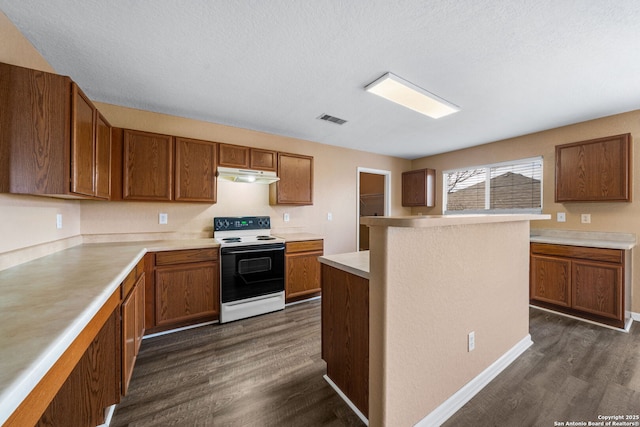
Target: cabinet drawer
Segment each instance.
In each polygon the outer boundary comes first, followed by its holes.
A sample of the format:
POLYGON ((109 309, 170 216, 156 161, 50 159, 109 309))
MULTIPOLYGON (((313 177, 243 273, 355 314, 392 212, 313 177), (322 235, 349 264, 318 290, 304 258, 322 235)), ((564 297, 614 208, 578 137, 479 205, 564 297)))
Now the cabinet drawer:
POLYGON ((307 241, 292 242, 286 243, 286 253, 291 254, 291 253, 308 252, 319 251, 323 251, 323 240, 311 240, 307 241))
POLYGON ((156 255, 156 266, 162 265, 181 264, 208 261, 214 261, 218 259, 218 248, 205 248, 201 249, 197 249, 173 251, 157 252, 156 255))
POLYGON ((539 243, 531 243, 531 253, 546 255, 550 255, 606 262, 622 264, 624 260, 623 250, 574 246, 539 243))
POLYGON ((121 288, 121 297, 123 300, 128 296, 130 292, 133 288, 138 278, 143 274, 144 270, 144 260, 141 260, 131 271, 127 276, 123 282, 121 288))

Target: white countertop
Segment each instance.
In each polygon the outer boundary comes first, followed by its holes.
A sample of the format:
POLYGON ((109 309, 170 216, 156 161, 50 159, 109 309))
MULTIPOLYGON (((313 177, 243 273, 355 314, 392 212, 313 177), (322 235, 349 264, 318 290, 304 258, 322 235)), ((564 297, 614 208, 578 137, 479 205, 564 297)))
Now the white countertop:
POLYGON ((614 249, 629 250, 633 248, 636 244, 636 238, 635 234, 627 233, 601 232, 587 232, 567 230, 537 229, 531 229, 530 242, 589 247, 614 249))
POLYGON ((4 423, 96 314, 146 252, 213 247, 220 246, 211 239, 91 244, 80 245, 4 270, 0 271, 0 365, 0 426, 4 423))
POLYGON ((273 236, 279 237, 285 239, 285 242, 310 241, 308 240, 323 240, 324 236, 311 233, 280 233, 276 232, 271 234, 275 235, 273 236))
POLYGON ((362 217, 359 221, 363 224, 370 226, 397 227, 411 227, 415 228, 424 227, 434 227, 475 224, 508 222, 519 221, 546 220, 551 219, 550 215, 544 214, 478 214, 474 215, 435 215, 413 216, 376 216, 362 217))
POLYGON ((369 270, 370 262, 369 251, 361 251, 357 252, 321 256, 317 259, 322 263, 347 272, 366 279, 369 279, 369 270))

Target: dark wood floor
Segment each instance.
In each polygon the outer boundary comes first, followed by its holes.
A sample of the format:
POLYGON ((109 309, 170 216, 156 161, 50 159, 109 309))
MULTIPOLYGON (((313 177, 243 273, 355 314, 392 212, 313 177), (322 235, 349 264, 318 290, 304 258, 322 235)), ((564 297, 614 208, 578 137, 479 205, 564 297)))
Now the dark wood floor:
MULTIPOLYGON (((630 334, 620 332, 535 309, 530 309, 530 332, 535 345, 531 347, 444 424, 445 427, 474 426, 527 426, 544 427, 558 425, 571 421, 597 422, 599 415, 621 415, 640 416, 640 324, 634 322, 630 334)), ((633 420, 640 423, 640 419, 633 420)))
MULTIPOLYGON (((324 381, 325 365, 320 356, 320 302, 316 300, 289 307, 284 311, 222 325, 208 326, 145 340, 134 371, 129 393, 118 406, 111 424, 115 426, 362 426, 360 421, 324 381)), ((521 426, 554 427, 554 421, 597 421, 597 415, 640 415, 640 324, 635 322, 630 335, 531 308, 531 334, 535 344, 445 423, 447 427, 521 426)))
POLYGON ((221 325, 213 325, 144 340, 137 360, 128 394, 117 407, 111 426, 274 426, 360 426, 364 425, 325 381, 326 365, 321 358, 320 301, 316 300, 288 307, 283 311, 221 325))

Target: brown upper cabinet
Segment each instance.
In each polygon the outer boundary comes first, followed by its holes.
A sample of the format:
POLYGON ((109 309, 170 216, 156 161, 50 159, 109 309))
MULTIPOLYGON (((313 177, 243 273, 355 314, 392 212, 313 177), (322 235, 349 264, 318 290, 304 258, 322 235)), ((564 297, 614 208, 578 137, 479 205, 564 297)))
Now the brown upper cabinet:
POLYGON ((0 170, 0 192, 6 192, 72 198, 109 198, 108 183, 110 179, 110 138, 109 123, 102 117, 89 99, 69 77, 0 63, 0 170))
POLYGON ((313 157, 279 152, 277 163, 277 174, 280 180, 270 185, 270 204, 313 205, 313 157))
POLYGON ((165 135, 125 129, 123 133, 123 199, 128 200, 139 200, 168 201, 172 200, 173 188, 173 137, 165 135))
POLYGON ((134 130, 113 128, 114 158, 121 157, 122 163, 114 161, 112 192, 112 200, 173 201, 216 203, 216 181, 215 174, 217 151, 217 143, 134 130), (122 175, 122 182, 114 178, 122 175))
POLYGON ((277 152, 269 150, 265 150, 261 149, 251 148, 250 153, 250 168, 255 169, 269 171, 277 171, 277 152))
POLYGON ((224 167, 254 169, 270 171, 277 171, 277 153, 274 151, 220 143, 219 146, 219 154, 218 165, 224 167))
POLYGON ((218 164, 219 166, 236 168, 249 168, 250 164, 250 148, 248 147, 225 144, 218 144, 219 149, 218 164))
POLYGON ((402 173, 402 206, 411 207, 435 207, 435 169, 421 169, 419 170, 408 171, 402 173))
POLYGON ((175 178, 175 200, 180 201, 205 202, 216 203, 216 181, 215 177, 216 159, 216 143, 205 141, 176 137, 175 140, 175 161, 176 165, 175 178))
POLYGON ((111 132, 112 127, 102 115, 99 111, 96 111, 96 172, 95 177, 96 181, 95 185, 96 197, 106 199, 110 199, 111 181, 111 145, 112 141, 111 132))
POLYGON ((555 152, 556 158, 555 202, 596 202, 600 201, 621 202, 631 202, 631 152, 632 146, 630 133, 556 146, 555 152))

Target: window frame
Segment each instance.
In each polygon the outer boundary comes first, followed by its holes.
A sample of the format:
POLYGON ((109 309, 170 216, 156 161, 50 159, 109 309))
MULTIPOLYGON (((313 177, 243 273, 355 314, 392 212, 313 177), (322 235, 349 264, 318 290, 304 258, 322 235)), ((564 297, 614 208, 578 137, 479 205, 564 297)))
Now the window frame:
POLYGON ((543 155, 521 159, 480 165, 449 169, 442 172, 443 215, 461 215, 494 214, 541 214, 543 209, 544 191, 544 162, 543 155), (536 162, 540 161, 540 208, 522 208, 490 209, 490 201, 491 187, 490 185, 491 177, 490 169, 499 167, 512 166, 536 162), (454 210, 447 210, 448 202, 448 175, 452 173, 479 169, 485 169, 485 209, 454 210))

